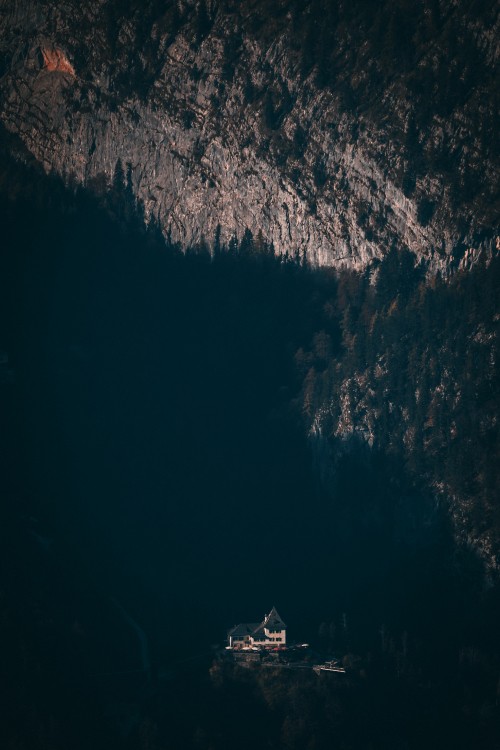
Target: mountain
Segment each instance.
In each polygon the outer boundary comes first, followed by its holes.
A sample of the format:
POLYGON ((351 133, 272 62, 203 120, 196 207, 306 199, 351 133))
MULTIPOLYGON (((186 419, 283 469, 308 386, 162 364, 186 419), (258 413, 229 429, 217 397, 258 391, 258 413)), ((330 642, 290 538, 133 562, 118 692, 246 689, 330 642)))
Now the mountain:
POLYGON ((405 0, 330 2, 326 0, 282 0, 278 2, 218 0, 48 2, 2 0, 0 7, 1 100, 0 119, 48 171, 62 175, 68 184, 84 184, 97 193, 122 180, 143 206, 146 219, 158 220, 165 235, 184 246, 228 240, 249 230, 282 253, 305 252, 312 263, 361 269, 394 245, 410 250, 434 269, 445 270, 494 251, 496 239, 498 152, 496 65, 498 57, 498 5, 484 1, 425 0, 418 4, 405 0))
POLYGON ((9 750, 167 750, 273 747, 277 750, 440 750, 500 747, 500 513, 499 255, 496 251, 496 5, 478 0, 226 2, 155 1, 0 2, 0 414, 0 602, 1 744, 9 750), (311 647, 242 663, 224 649, 224 634, 237 622, 257 620, 275 604, 295 641, 311 647), (312 664, 340 661, 345 672, 315 674, 312 664))
POLYGON ((350 750, 444 747, 451 739, 459 750, 494 748, 500 731, 497 703, 500 663, 497 634, 500 600, 495 566, 498 549, 498 322, 496 318, 499 259, 456 272, 450 280, 428 279, 409 254, 392 252, 375 268, 362 273, 319 270, 242 243, 211 255, 200 247, 181 253, 131 209, 125 185, 99 199, 83 188, 69 190, 60 179, 11 157, 20 146, 13 138, 0 157, 0 214, 4 242, 0 253, 2 460, 0 630, 9 647, 3 655, 4 705, 0 733, 21 750, 43 747, 202 748, 273 746, 300 750, 309 741, 326 750, 335 736, 350 750), (290 626, 290 638, 313 643, 316 661, 334 654, 350 669, 345 682, 321 680, 309 670, 245 669, 214 657, 211 644, 222 643, 226 628, 262 609, 262 602, 276 602, 290 626), (151 666, 144 667, 144 642, 151 666))

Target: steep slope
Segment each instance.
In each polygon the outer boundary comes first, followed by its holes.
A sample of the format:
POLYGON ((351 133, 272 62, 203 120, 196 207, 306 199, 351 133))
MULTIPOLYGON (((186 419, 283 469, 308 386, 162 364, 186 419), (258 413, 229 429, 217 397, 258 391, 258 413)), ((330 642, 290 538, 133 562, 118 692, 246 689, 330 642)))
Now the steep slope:
POLYGON ((498 480, 498 260, 455 274, 451 280, 426 279, 409 254, 391 252, 374 273, 328 272, 240 247, 224 253, 179 252, 133 214, 124 185, 106 195, 105 207, 85 189, 68 190, 57 177, 47 177, 32 157, 30 167, 12 159, 17 138, 4 136, 11 146, 0 157, 0 222, 3 232, 0 272, 0 402, 4 416, 0 455, 2 464, 1 549, 0 631, 7 648, 1 661, 6 691, 0 729, 8 747, 30 748, 243 747, 303 748, 310 740, 325 750, 343 738, 349 750, 445 747, 490 749, 499 745, 498 679, 500 674, 498 576, 485 583, 484 569, 451 530, 445 510, 463 512, 462 529, 485 554, 491 571, 499 551, 498 480), (345 655, 353 676, 331 683, 303 670, 225 671, 219 662, 212 667, 213 690, 199 657, 242 612, 258 612, 262 602, 276 601, 289 620, 291 637, 317 644, 321 652, 345 655), (159 684, 152 693, 138 664, 137 637, 118 614, 124 606, 148 636, 159 684), (329 471, 328 493, 319 492, 305 436, 300 394, 307 418, 315 423, 320 469, 329 471), (440 481, 444 503, 432 496, 440 481), (459 502, 446 496, 451 481, 459 502))
POLYGON ((494 247, 497 169, 495 142, 495 75, 498 4, 426 0, 418 5, 402 0, 372 4, 298 0, 235 2, 231 0, 125 3, 91 0, 62 2, 1 0, 0 17, 2 70, 0 118, 7 128, 18 136, 46 169, 101 191, 114 181, 124 181, 144 207, 146 217, 157 217, 165 234, 185 246, 243 235, 245 229, 273 244, 278 252, 305 252, 313 263, 361 268, 383 254, 396 242, 441 268, 476 259, 483 249, 490 255, 494 247))
POLYGON ((500 436, 499 429, 499 320, 497 296, 500 280, 500 259, 457 272, 451 280, 427 282, 412 266, 411 256, 390 252, 376 274, 348 274, 340 276, 337 303, 330 304, 329 309, 337 307, 342 329, 342 357, 319 356, 327 349, 333 323, 325 316, 307 350, 298 352, 297 361, 305 375, 302 400, 309 419, 311 439, 326 486, 335 494, 337 456, 359 451, 361 447, 393 457, 397 465, 405 465, 413 477, 424 480, 436 498, 449 512, 456 542, 473 548, 483 559, 489 572, 497 575, 500 563, 500 525, 497 499, 500 436))

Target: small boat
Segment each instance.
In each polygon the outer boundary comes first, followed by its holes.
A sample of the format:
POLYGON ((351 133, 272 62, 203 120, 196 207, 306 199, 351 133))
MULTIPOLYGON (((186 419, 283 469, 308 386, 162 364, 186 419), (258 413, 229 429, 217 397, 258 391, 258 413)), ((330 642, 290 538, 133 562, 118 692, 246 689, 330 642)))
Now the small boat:
POLYGON ((341 666, 339 662, 335 660, 331 660, 333 661, 328 661, 323 664, 314 666, 313 669, 316 673, 328 671, 326 672, 334 672, 342 674, 345 674, 346 672, 345 668, 341 666))

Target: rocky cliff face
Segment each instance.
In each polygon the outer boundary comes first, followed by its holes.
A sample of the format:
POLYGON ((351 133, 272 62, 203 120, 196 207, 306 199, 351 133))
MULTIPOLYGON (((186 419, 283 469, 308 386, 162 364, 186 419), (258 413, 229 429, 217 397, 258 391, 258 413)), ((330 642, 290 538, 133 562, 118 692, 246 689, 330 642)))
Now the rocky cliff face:
POLYGON ((395 243, 406 247, 438 269, 493 250, 495 172, 493 83, 497 16, 488 4, 473 3, 466 14, 458 1, 426 0, 417 12, 406 2, 381 4, 377 15, 359 0, 348 7, 318 2, 166 2, 124 3, 90 0, 62 2, 3 0, 0 4, 1 101, 0 119, 17 136, 46 169, 101 190, 124 172, 129 188, 170 237, 184 246, 214 240, 219 225, 222 242, 249 229, 281 252, 305 252, 313 263, 362 268, 395 243))
POLYGON ((364 449, 370 455, 393 456, 396 466, 405 466, 414 481, 423 483, 450 515, 456 541, 478 552, 489 572, 500 571, 500 527, 498 523, 497 490, 499 483, 499 322, 497 295, 500 268, 498 260, 458 272, 446 280, 416 278, 397 266, 388 267, 395 253, 390 253, 381 265, 378 280, 353 287, 352 279, 361 275, 339 275, 340 296, 348 303, 342 308, 342 350, 327 367, 320 356, 325 347, 325 331, 317 337, 308 351, 301 351, 296 359, 303 372, 309 368, 304 380, 303 403, 319 473, 326 487, 334 487, 337 457, 364 449))

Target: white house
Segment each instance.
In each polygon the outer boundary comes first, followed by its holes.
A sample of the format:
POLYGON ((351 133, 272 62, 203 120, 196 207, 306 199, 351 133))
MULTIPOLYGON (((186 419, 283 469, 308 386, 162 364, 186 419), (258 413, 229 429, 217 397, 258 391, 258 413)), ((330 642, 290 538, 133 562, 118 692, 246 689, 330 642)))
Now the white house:
POLYGON ((270 613, 264 617, 263 621, 259 623, 240 623, 228 631, 228 644, 231 649, 241 649, 245 647, 253 647, 274 648, 286 645, 286 625, 281 618, 274 606, 270 613))

